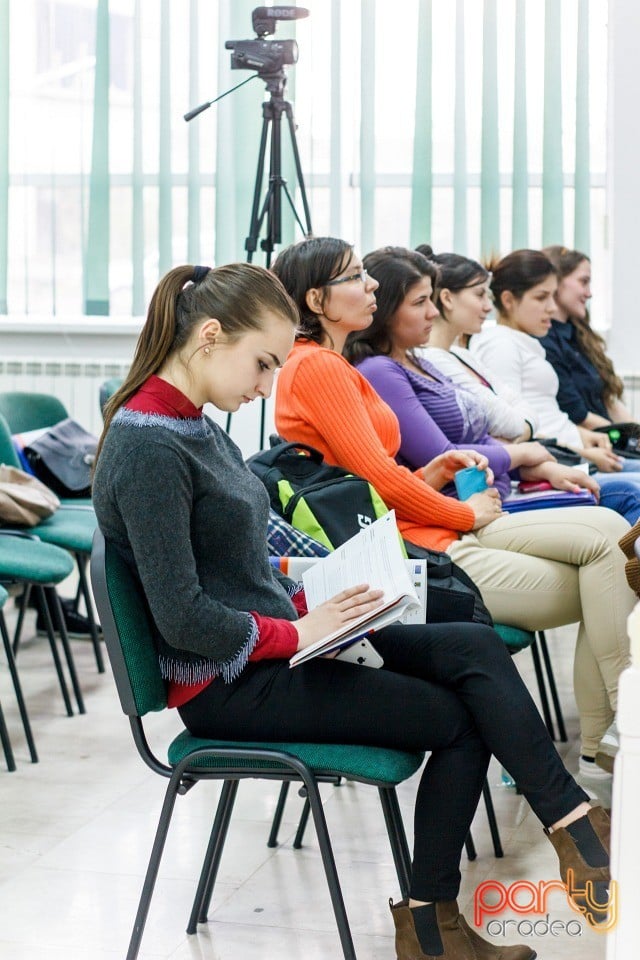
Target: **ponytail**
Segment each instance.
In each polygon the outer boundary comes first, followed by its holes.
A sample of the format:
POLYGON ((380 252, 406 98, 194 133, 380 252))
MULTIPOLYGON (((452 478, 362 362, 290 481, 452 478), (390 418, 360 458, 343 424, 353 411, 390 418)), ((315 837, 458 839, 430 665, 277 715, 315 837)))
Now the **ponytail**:
POLYGON ((263 267, 245 263, 236 263, 214 268, 186 265, 173 268, 159 282, 150 300, 146 321, 138 339, 130 369, 123 383, 105 405, 103 430, 96 453, 96 463, 114 415, 140 388, 150 376, 160 370, 170 356, 184 347, 197 323, 209 317, 218 319, 223 333, 231 343, 250 330, 262 330, 265 313, 277 314, 295 326, 298 321, 297 309, 278 278, 263 267))

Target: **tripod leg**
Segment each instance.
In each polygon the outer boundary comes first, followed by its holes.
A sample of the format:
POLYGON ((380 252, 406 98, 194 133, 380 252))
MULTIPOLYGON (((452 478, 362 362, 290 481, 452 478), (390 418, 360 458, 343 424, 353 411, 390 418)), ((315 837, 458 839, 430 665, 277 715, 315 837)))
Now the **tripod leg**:
POLYGON ((261 192, 264 175, 264 165, 269 127, 269 117, 263 109, 263 120, 253 198, 249 234, 245 241, 245 248, 247 252, 247 262, 252 262, 253 254, 257 248, 257 244, 263 215, 259 218, 258 213, 261 192))
POLYGON ((291 103, 285 101, 285 110, 288 122, 291 143, 298 184, 300 191, 305 217, 306 230, 303 226, 296 212, 295 207, 288 191, 287 192, 292 209, 301 228, 306 236, 311 236, 312 232, 310 209, 306 192, 300 158, 297 142, 295 123, 291 103))

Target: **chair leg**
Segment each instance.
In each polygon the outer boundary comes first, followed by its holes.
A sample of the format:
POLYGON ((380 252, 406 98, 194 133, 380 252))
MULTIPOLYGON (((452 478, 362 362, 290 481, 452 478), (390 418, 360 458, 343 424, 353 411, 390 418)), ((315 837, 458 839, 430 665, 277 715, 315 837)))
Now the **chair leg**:
POLYGON ((411 859, 401 815, 396 790, 392 787, 379 787, 378 789, 399 883, 402 898, 407 899, 410 894, 411 859))
POLYGON ((308 798, 306 795, 293 843, 293 849, 301 849, 304 835, 310 812, 310 803, 308 798))
POLYGON ((482 790, 492 841, 494 849, 495 858, 502 858, 504 854, 499 831, 489 784, 486 778, 482 790))
POLYGON ((180 775, 174 772, 169 780, 159 820, 140 898, 130 942, 126 956, 126 960, 136 960, 145 926, 161 860, 181 779, 180 775))
MULTIPOLYGON (((281 823, 290 783, 289 781, 284 781, 282 785, 273 820, 271 829, 267 843, 268 848, 277 846, 277 836, 281 823)), ((310 811, 308 800, 305 800, 292 846, 295 849, 301 849, 310 811)), ((342 781, 342 777, 336 777, 334 781, 334 786, 340 786, 342 781)), ((298 794, 306 797, 303 787, 298 794)))
POLYGON ((79 713, 83 715, 86 711, 76 671, 74 658, 70 645, 61 604, 57 593, 54 587, 46 587, 45 594, 57 624, 58 631, 65 656, 72 686, 75 695, 79 713))
POLYGON ((83 597, 87 615, 98 673, 105 673, 105 668, 101 646, 96 624, 89 586, 87 579, 86 572, 87 559, 86 555, 76 553, 75 557, 79 575, 79 589, 83 597))
POLYGON ((25 583, 20 601, 18 616, 14 633, 13 644, 13 650, 14 656, 17 656, 22 630, 23 623, 31 592, 31 583, 25 583))
POLYGON ((38 762, 38 757, 33 737, 29 718, 22 691, 14 656, 3 613, 0 610, 0 633, 2 637, 4 647, 9 670, 11 676, 25 735, 27 742, 32 762, 38 762))
POLYGON ((4 717, 1 705, 0 706, 0 741, 2 745, 7 765, 8 772, 12 772, 16 770, 16 766, 9 734, 4 717))
POLYGON ((356 960, 356 956, 343 899, 323 808, 317 784, 313 777, 307 776, 304 779, 320 849, 342 947, 345 960, 356 960))
POLYGON ((465 840, 465 849, 467 854, 468 860, 473 861, 477 858, 477 853, 471 832, 470 830, 465 840))
POLYGON ((73 716, 73 710, 57 647, 53 625, 49 609, 43 587, 38 586, 36 589, 36 596, 39 607, 42 613, 54 664, 62 694, 66 710, 68 716, 73 716))
POLYGON ((533 660, 540 699, 542 712, 545 724, 551 738, 555 740, 555 732, 551 716, 544 678, 543 676, 539 652, 537 642, 537 637, 534 633, 534 641, 530 648, 533 660))
POLYGON ((277 803, 267 844, 268 848, 273 848, 277 846, 277 838, 282 819, 288 793, 290 785, 290 781, 283 781, 281 785, 280 791, 277 803))
POLYGON ((186 932, 190 934, 196 933, 198 922, 206 922, 212 895, 234 805, 238 787, 239 781, 235 780, 225 780, 222 789, 204 860, 186 932))
POLYGON ((545 632, 543 631, 538 631, 539 642, 548 682, 550 695, 553 703, 557 726, 559 739, 562 742, 567 742, 568 739, 564 722, 563 713, 560 702, 556 684, 555 677, 548 649, 545 632))

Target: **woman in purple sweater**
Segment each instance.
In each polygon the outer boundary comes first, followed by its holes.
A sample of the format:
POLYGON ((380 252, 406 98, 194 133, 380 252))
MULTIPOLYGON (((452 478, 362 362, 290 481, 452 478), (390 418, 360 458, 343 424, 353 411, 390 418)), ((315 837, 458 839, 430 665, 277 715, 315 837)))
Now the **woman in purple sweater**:
MULTIPOLYGON (((432 364, 414 353, 415 348, 427 341, 437 310, 431 300, 438 268, 419 253, 402 248, 388 247, 369 254, 364 258, 365 269, 379 281, 376 312, 371 327, 349 336, 344 352, 396 414, 400 424, 401 442, 398 458, 402 464, 412 469, 451 449, 473 449, 487 457, 500 494, 504 498, 510 490, 509 470, 526 467, 527 479, 548 480, 555 488, 575 491, 581 486, 597 492, 597 484, 582 472, 561 467, 541 444, 533 442, 504 444, 487 435, 487 418, 484 408, 471 392, 457 387, 432 364)), ((453 485, 441 492, 456 496, 453 485)))

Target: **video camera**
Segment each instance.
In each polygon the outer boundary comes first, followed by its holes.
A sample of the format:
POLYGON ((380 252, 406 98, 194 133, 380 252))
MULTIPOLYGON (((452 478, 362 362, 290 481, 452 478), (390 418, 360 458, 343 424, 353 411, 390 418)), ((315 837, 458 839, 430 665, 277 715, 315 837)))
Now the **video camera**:
POLYGON ((263 39, 266 35, 274 34, 278 21, 288 21, 307 17, 310 13, 307 9, 294 6, 256 7, 252 13, 252 25, 259 39, 245 40, 230 40, 225 42, 225 48, 233 51, 231 58, 231 68, 255 70, 261 78, 281 73, 285 65, 294 65, 298 59, 298 46, 295 40, 291 39, 280 41, 263 39))

